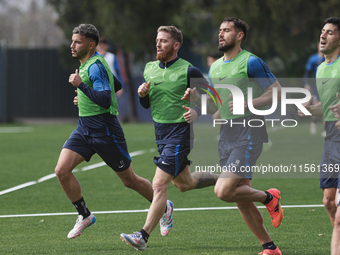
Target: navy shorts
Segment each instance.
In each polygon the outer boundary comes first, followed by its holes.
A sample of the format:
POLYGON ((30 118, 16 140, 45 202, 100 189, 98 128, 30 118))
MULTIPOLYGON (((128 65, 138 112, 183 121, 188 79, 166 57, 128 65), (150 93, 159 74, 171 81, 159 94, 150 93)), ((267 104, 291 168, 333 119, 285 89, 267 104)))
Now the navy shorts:
POLYGON ((338 180, 340 176, 339 171, 340 173, 340 142, 330 141, 332 140, 325 140, 324 146, 321 159, 320 166, 320 188, 340 188, 339 185, 340 184, 338 180))
POLYGON ((161 144, 157 146, 157 149, 159 153, 159 157, 154 157, 154 162, 156 166, 163 170, 165 172, 175 177, 184 170, 187 166, 191 164, 191 162, 188 158, 188 156, 190 152, 190 146, 186 146, 181 144, 161 144))
POLYGON ((251 166, 254 166, 262 151, 263 146, 262 142, 251 140, 233 141, 219 140, 219 155, 220 165, 223 169, 223 171, 229 171, 235 173, 241 177, 244 178, 252 179, 252 175, 251 166))
POLYGON ((126 141, 121 139, 117 140, 115 136, 111 134, 103 137, 97 137, 85 136, 76 129, 72 133, 69 138, 66 142, 63 147, 71 150, 79 154, 84 157, 86 161, 90 161, 91 157, 96 153, 103 159, 106 164, 112 168, 115 172, 121 172, 125 170, 129 167, 131 163, 131 159, 127 149, 126 141))

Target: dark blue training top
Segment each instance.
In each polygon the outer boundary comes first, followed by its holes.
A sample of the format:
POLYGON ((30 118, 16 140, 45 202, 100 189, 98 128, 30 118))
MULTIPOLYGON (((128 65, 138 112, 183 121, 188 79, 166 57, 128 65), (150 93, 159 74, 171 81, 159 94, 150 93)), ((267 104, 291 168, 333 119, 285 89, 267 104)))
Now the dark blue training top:
MULTIPOLYGON (((189 146, 193 141, 193 134, 192 125, 186 122, 174 123, 160 123, 154 122, 156 141, 157 144, 183 144, 189 146)), ((190 88, 190 78, 204 78, 203 74, 202 74, 198 68, 189 66, 187 76, 187 88, 190 88)), ((142 106, 147 109, 150 107, 149 94, 143 98, 139 97, 139 101, 142 106)), ((166 63, 162 62, 159 62, 159 67, 163 69, 170 67, 174 63, 179 59, 178 57, 171 61, 166 63)), ((198 107, 194 109, 200 114, 198 107)))

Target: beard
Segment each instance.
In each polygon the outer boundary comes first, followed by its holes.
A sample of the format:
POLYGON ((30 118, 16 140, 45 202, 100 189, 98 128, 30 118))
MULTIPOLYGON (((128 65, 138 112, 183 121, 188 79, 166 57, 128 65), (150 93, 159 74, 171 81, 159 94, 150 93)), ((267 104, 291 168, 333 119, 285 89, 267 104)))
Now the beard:
POLYGON ((235 47, 236 43, 235 44, 235 39, 234 39, 228 43, 227 41, 224 45, 220 45, 218 46, 218 50, 222 52, 226 52, 235 47))
POLYGON ((73 51, 75 52, 74 55, 71 56, 75 59, 80 59, 87 55, 87 51, 84 49, 85 50, 80 50, 79 52, 75 50, 73 51))
POLYGON ((162 53, 157 54, 159 53, 157 53, 156 59, 160 61, 165 62, 173 55, 174 51, 174 49, 172 48, 167 51, 162 53))

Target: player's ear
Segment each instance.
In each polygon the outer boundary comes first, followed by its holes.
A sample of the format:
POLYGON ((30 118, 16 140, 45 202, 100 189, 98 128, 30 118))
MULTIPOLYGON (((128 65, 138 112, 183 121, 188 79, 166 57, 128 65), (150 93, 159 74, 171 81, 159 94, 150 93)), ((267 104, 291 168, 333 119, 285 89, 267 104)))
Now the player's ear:
POLYGON ((96 45, 94 41, 91 41, 89 45, 91 50, 94 50, 96 47, 96 45))
POLYGON ((174 46, 174 50, 178 50, 180 47, 180 43, 179 42, 175 42, 174 46))
POLYGON ((238 34, 238 38, 241 42, 243 40, 244 36, 244 32, 242 31, 241 30, 238 34))

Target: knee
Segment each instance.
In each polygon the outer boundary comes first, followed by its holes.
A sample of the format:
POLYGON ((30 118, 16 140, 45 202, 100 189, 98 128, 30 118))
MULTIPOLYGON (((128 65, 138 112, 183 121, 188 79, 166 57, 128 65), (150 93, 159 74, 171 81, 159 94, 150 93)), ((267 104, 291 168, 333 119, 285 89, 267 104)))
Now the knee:
POLYGON ((67 179, 70 174, 70 172, 69 171, 65 171, 67 170, 59 165, 57 165, 55 169, 55 173, 59 181, 61 182, 66 179, 67 179))
POLYGON ((336 208, 335 199, 333 198, 327 197, 329 196, 324 196, 323 199, 323 203, 325 207, 328 211, 336 210, 336 208))
POLYGON ((226 202, 234 202, 234 197, 232 192, 231 191, 220 186, 215 186, 215 187, 214 191, 217 197, 222 200, 226 202))
POLYGON ((168 185, 165 185, 164 183, 156 181, 153 181, 152 186, 152 187, 154 191, 154 193, 161 193, 167 190, 168 185))

